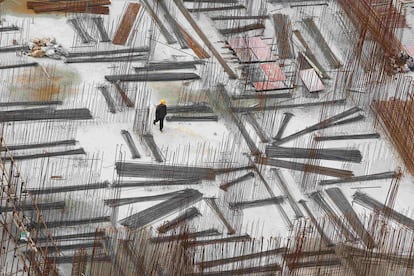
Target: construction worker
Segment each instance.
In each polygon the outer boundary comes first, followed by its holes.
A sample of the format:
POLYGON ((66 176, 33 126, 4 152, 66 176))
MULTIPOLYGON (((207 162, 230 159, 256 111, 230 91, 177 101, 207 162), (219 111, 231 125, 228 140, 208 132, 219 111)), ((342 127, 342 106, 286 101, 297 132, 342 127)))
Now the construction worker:
POLYGON ((163 127, 164 119, 167 113, 167 109, 166 102, 164 99, 161 99, 160 104, 158 104, 156 108, 155 119, 153 122, 154 126, 159 120, 160 124, 160 131, 162 132, 163 127))

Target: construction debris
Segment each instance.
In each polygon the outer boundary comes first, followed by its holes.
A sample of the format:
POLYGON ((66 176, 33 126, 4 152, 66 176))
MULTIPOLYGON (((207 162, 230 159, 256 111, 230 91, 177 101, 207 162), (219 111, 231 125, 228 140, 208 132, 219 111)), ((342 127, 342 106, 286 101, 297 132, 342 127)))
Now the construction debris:
POLYGON ((55 38, 33 38, 28 44, 28 48, 27 52, 24 52, 29 56, 39 58, 44 57, 48 57, 54 59, 59 59, 63 56, 66 55, 67 51, 59 44, 57 43, 55 38))

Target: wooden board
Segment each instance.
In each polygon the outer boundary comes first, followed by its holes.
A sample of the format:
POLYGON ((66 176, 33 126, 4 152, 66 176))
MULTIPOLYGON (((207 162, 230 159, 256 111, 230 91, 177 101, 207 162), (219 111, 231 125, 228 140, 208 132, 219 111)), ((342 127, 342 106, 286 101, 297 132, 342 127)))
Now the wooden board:
POLYGON ((125 45, 126 42, 131 31, 139 11, 141 5, 137 3, 129 3, 129 4, 120 23, 119 22, 118 28, 114 36, 113 41, 112 43, 118 45, 125 45))

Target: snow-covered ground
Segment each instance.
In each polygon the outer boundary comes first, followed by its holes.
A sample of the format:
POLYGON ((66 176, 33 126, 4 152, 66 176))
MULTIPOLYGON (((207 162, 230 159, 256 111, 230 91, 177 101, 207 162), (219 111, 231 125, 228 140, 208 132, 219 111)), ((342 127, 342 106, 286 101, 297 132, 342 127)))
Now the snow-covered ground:
MULTIPOLYGON (((24 56, 23 60, 38 61, 44 69, 53 68, 67 73, 71 87, 77 87, 79 91, 72 91, 56 97, 65 100, 60 108, 87 107, 91 109, 94 120, 75 124, 47 125, 52 133, 62 128, 74 128, 73 132, 63 129, 64 133, 73 133, 74 137, 87 153, 87 159, 98 154, 101 159, 101 167, 95 179, 113 181, 116 177, 113 169, 121 151, 126 161, 130 161, 131 157, 127 146, 120 133, 124 129, 130 131, 143 157, 136 162, 155 162, 148 149, 134 132, 133 126, 135 110, 117 105, 118 113, 111 115, 97 86, 106 83, 104 76, 116 72, 121 65, 117 63, 90 63, 66 64, 61 60, 39 59, 24 56)), ((158 132, 158 126, 150 125, 155 141, 168 163, 215 166, 223 162, 237 162, 234 166, 249 164, 246 155, 249 151, 239 133, 225 116, 220 116, 218 122, 165 122, 164 132, 158 132)), ((363 159, 360 164, 331 161, 321 161, 319 165, 352 170, 355 175, 371 174, 394 170, 404 166, 392 144, 381 130, 374 129, 374 117, 371 110, 364 110, 366 118, 361 122, 319 131, 318 135, 328 135, 379 132, 382 138, 373 140, 353 140, 322 142, 316 145, 328 148, 355 148, 361 151, 363 159)), ((11 14, 6 13, 2 15, 4 25, 15 24, 24 28, 20 43, 32 38, 53 37, 68 51, 87 50, 87 45, 82 49, 74 32, 63 15, 33 15, 11 14)), ((236 213, 225 211, 228 218, 235 223, 237 233, 266 238, 278 236, 287 237, 289 229, 275 206, 266 206, 247 209, 236 213)), ((233 178, 221 176, 215 181, 207 181, 200 185, 185 186, 200 190, 204 196, 218 198, 222 208, 226 209, 225 203, 238 199, 251 200, 270 196, 257 179, 230 189, 227 193, 218 188, 221 183, 233 178)), ((159 99, 165 99, 169 105, 178 104, 181 93, 189 84, 185 82, 160 83, 138 85, 138 93, 149 93, 150 122, 159 99)), ((385 203, 391 183, 390 179, 361 183, 337 184, 351 202, 354 191, 360 190, 385 203)), ((288 135, 320 121, 326 110, 320 106, 290 109, 294 116, 288 125, 284 135, 288 135)), ((405 172, 400 181, 399 190, 394 208, 409 217, 413 216, 414 177, 405 172)), ((181 59, 191 60, 195 57, 191 50, 180 49, 178 44, 167 45, 161 34, 155 38, 156 45, 151 61, 181 59)), ((204 13, 196 19, 209 39, 224 56, 229 57, 229 51, 224 48, 223 38, 216 30, 213 23, 204 13)), ((311 189, 301 189, 302 173, 281 169, 283 174, 296 201, 304 199, 309 201, 307 193, 318 185, 311 184, 311 189)), ((190 225, 200 230, 213 227, 225 228, 202 200, 196 204, 203 216, 192 221, 190 225)), ((174 187, 129 188, 121 190, 119 198, 154 195, 184 188, 174 187)), ((106 27, 116 25, 127 3, 120 0, 112 0, 110 16, 104 16, 106 27)), ((160 201, 152 201, 119 207, 117 221, 153 205, 160 201)), ((346 93, 335 89, 335 79, 325 82, 327 90, 319 94, 318 100, 343 97, 346 93)), ((260 115, 274 117, 275 125, 269 126, 264 123, 268 135, 275 136, 284 111, 262 111, 260 115)), ((35 179, 37 172, 42 170, 44 164, 39 161, 27 166, 30 161, 22 161, 22 175, 28 174, 35 179)), ((209 80, 209 76, 201 75, 203 80, 190 83, 193 94, 202 89, 214 89, 214 82, 209 80), (213 87, 206 87, 206 83, 210 83, 213 87)), ((268 3, 268 11, 285 13, 298 20, 297 10, 285 6, 268 3)), ((342 62, 346 62, 347 48, 335 43, 335 39, 329 38, 330 46, 342 62)), ((313 133, 287 143, 282 146, 307 147, 311 144, 313 133)), ((262 171, 276 195, 282 194, 270 172, 267 167, 262 171)), ((355 105, 349 99, 345 105, 326 107, 331 116, 355 105)), ((12 137, 11 132, 23 135, 26 124, 16 123, 9 126, 7 136, 12 137)), ((229 92, 240 93, 237 80, 228 80, 223 71, 222 73, 229 92)), ((321 17, 327 12, 323 7, 315 7, 309 10, 300 9, 305 13, 321 17)), ((263 37, 274 38, 272 23, 267 19, 263 37)), ((20 59, 14 55, 0 55, 0 61, 5 63, 20 59)), ((283 206, 291 220, 295 221, 295 214, 287 202, 283 206)), ((265 148, 249 125, 249 132, 260 149, 265 148)), ((178 20, 191 33, 196 36, 182 16, 177 13, 178 20)), ((298 79, 298 87, 293 96, 307 100, 300 91, 302 85, 298 79)), ((12 93, 3 87, 5 102, 14 97, 12 93)), ((355 212, 363 214, 371 211, 354 204, 355 212)), ((17 136, 5 143, 14 144, 27 140, 17 136)), ((13 35, 1 39, 2 46, 10 45, 13 35)), ((71 170, 50 173, 67 178, 71 170)), ((28 187, 36 188, 40 181, 28 179, 28 187)), ((323 214, 312 202, 310 206, 315 215, 323 214)), ((333 30, 322 28, 322 33, 328 37, 333 30)), ((99 42, 96 48, 105 49, 109 46, 99 42)), ((407 13, 409 25, 413 22, 413 14, 407 13)), ((1 73, 2 82, 7 82, 8 75, 1 73)), ((213 57, 206 61, 210 64, 218 63, 213 57)), ((294 27, 301 28, 300 22, 293 21, 294 27)), ((404 36, 403 41, 412 41, 412 37, 404 36)), ((199 65, 196 72, 200 74, 204 72, 199 65)), ((136 36, 142 38, 149 34, 141 33, 136 36)), ((234 68, 239 67, 237 63, 229 63, 234 68)), ((314 182, 325 178, 317 176, 314 182)), ((36 142, 35 138, 29 138, 30 142, 36 142)), ((174 218, 175 214, 164 219, 174 218)), ((31 129, 33 135, 37 129, 31 129)), ((87 196, 81 198, 87 201, 87 196)), ((156 226, 164 221, 158 221, 156 226)))

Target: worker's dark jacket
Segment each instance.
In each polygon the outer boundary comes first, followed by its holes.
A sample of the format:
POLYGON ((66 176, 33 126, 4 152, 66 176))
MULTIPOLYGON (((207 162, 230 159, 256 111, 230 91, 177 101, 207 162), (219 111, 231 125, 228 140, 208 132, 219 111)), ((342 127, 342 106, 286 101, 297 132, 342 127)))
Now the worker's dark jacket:
POLYGON ((157 104, 156 111, 156 119, 164 119, 164 117, 165 117, 167 113, 167 109, 166 105, 160 104, 158 106, 157 104))

